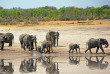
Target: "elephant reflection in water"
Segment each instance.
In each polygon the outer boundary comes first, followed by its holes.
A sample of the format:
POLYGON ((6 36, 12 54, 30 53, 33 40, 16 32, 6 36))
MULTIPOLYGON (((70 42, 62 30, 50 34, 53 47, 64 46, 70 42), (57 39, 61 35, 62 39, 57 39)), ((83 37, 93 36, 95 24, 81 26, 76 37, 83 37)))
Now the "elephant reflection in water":
POLYGON ((33 59, 28 59, 30 60, 25 60, 21 61, 21 64, 19 70, 21 73, 27 73, 32 72, 36 72, 36 67, 37 65, 35 60, 35 64, 33 59))
POLYGON ((4 60, 2 59, 0 59, 0 74, 13 74, 14 70, 12 66, 12 62, 9 62, 9 65, 4 65, 4 60))
POLYGON ((46 74, 59 74, 58 63, 52 62, 53 57, 49 57, 51 56, 47 57, 43 57, 42 60, 42 65, 45 69, 46 67, 46 74))
POLYGON ((88 61, 86 62, 87 64, 86 65, 91 69, 106 69, 108 67, 109 63, 106 61, 103 62, 104 58, 103 56, 100 61, 96 55, 96 61, 92 61, 91 59, 93 58, 91 56, 89 59, 86 57, 84 58, 88 61))
POLYGON ((69 64, 71 65, 75 65, 79 64, 80 60, 80 57, 75 57, 69 56, 69 64))

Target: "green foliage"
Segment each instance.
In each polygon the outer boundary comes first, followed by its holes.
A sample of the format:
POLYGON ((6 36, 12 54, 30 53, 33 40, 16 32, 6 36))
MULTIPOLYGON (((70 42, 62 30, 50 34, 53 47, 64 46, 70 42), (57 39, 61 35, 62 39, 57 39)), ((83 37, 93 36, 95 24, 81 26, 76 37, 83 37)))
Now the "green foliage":
POLYGON ((104 5, 106 6, 103 6, 99 8, 89 7, 85 9, 80 8, 70 7, 67 8, 63 7, 59 9, 56 9, 56 7, 51 7, 47 6, 33 9, 21 9, 21 7, 19 11, 19 8, 15 8, 8 10, 10 9, 3 9, 1 6, 0 11, 0 23, 4 23, 3 22, 6 24, 7 23, 9 24, 11 22, 25 22, 25 24, 29 24, 28 23, 32 24, 36 23, 35 24, 39 22, 37 21, 60 21, 58 20, 62 21, 75 20, 82 20, 91 19, 89 20, 98 19, 110 19, 110 6, 104 5))

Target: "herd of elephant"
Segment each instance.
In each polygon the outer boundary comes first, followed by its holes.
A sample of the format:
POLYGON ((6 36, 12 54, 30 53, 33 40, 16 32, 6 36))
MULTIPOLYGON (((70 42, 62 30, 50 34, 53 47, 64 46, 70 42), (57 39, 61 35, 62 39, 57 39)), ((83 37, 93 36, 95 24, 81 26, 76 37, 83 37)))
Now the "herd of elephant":
MULTIPOLYGON (((47 32, 46 36, 46 40, 42 42, 41 46, 37 46, 37 40, 36 36, 27 34, 22 34, 19 36, 19 40, 21 45, 21 49, 22 47, 25 51, 26 48, 30 50, 28 51, 32 51, 35 47, 36 51, 39 51, 40 53, 44 53, 43 52, 45 53, 50 53, 50 49, 52 53, 53 52, 52 47, 53 46, 55 46, 57 44, 58 47, 59 32, 52 31, 48 31, 50 32, 47 32), (47 51, 45 52, 45 49, 47 49, 47 51), (35 42, 35 46, 34 44, 35 42)), ((90 53, 92 53, 91 50, 91 48, 96 48, 97 46, 96 53, 97 53, 100 47, 100 49, 101 49, 103 53, 105 53, 103 49, 102 45, 106 45, 105 46, 106 49, 109 45, 108 41, 106 39, 102 38, 94 39, 95 38, 91 38, 86 42, 86 46, 88 46, 87 49, 86 51, 85 49, 85 54, 89 49, 90 53)), ((0 46, 2 51, 4 48, 4 43, 9 43, 9 46, 12 46, 12 42, 14 42, 14 35, 11 33, 0 33, 0 46)), ((79 49, 79 54, 80 52, 80 48, 79 44, 71 44, 73 43, 69 44, 69 54, 72 50, 73 53, 74 49, 75 49, 77 53, 77 49, 79 49)))
MULTIPOLYGON (((37 71, 37 67, 40 65, 37 65, 38 63, 42 65, 42 67, 46 68, 46 74, 59 74, 59 70, 58 63, 60 62, 53 62, 53 57, 47 56, 43 56, 45 57, 34 58, 26 59, 22 60, 19 68, 19 72, 23 74, 24 73, 36 72, 37 71)), ((91 55, 89 58, 85 57, 86 61, 86 66, 90 69, 106 69, 107 68, 109 64, 108 61, 104 61, 104 57, 103 56, 94 56, 93 59, 94 57, 97 59, 95 60, 90 60, 92 59, 91 55), (100 58, 102 59, 99 59, 100 58)), ((8 66, 7 64, 6 66, 4 62, 5 60, 4 59, 0 59, 0 74, 13 74, 14 70, 14 65, 11 63, 13 62, 9 62, 8 66)), ((79 65, 80 63, 80 56, 78 56, 74 57, 76 56, 72 57, 74 56, 69 56, 69 64, 72 65, 79 65)))

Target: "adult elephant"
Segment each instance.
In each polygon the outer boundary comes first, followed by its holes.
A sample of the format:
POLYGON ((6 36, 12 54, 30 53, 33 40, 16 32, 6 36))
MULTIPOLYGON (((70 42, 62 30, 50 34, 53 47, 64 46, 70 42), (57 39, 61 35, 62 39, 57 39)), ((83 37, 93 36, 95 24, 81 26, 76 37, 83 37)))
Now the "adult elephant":
POLYGON ((97 47, 96 54, 98 52, 99 48, 101 49, 103 53, 105 53, 103 49, 102 44, 103 46, 104 44, 106 49, 109 45, 108 41, 106 39, 102 38, 97 39, 91 38, 91 40, 90 38, 86 44, 87 46, 88 44, 88 47, 86 51, 85 49, 85 54, 89 49, 90 53, 92 53, 91 50, 91 48, 93 48, 97 47))
POLYGON ((5 43, 9 43, 9 46, 12 46, 12 40, 14 44, 14 35, 11 33, 0 33, 0 35, 6 36, 4 37, 8 39, 5 40, 5 43))
POLYGON ((21 48, 23 48, 23 38, 27 35, 29 34, 21 34, 19 37, 20 45, 21 43, 21 48))
POLYGON ((55 46, 56 42, 57 39, 57 47, 58 45, 59 33, 60 32, 49 31, 46 35, 46 40, 48 41, 52 41, 54 46, 55 46))
POLYGON ((30 60, 25 60, 21 61, 21 64, 19 70, 21 73, 27 73, 32 72, 36 72, 36 68, 37 66, 36 61, 32 60, 34 59, 28 59, 30 60))
POLYGON ((2 51, 4 48, 4 43, 6 39, 7 41, 7 37, 6 37, 2 35, 0 35, 0 46, 2 51))
POLYGON ((36 50, 37 50, 37 40, 36 35, 33 36, 32 34, 32 37, 34 41, 36 50))
POLYGON ((37 40, 36 36, 31 35, 27 34, 21 34, 19 37, 20 45, 21 43, 21 48, 24 48, 23 45, 24 42, 27 48, 32 48, 33 50, 34 46, 33 42, 34 44, 35 42, 35 47, 37 51, 37 46, 36 42, 37 44, 37 40), (32 45, 33 47, 33 48, 31 47, 32 45), (29 46, 29 44, 30 44, 30 45, 29 46))
POLYGON ((43 41, 42 44, 41 48, 42 46, 42 53, 44 51, 45 53, 45 47, 47 49, 46 53, 49 52, 50 54, 50 48, 53 53, 52 46, 52 42, 50 41, 43 41))
POLYGON ((104 58, 103 56, 100 61, 96 55, 96 61, 92 61, 92 59, 91 61, 92 57, 89 57, 89 60, 86 56, 85 59, 87 60, 86 65, 87 66, 91 69, 93 70, 94 69, 106 69, 108 67, 109 63, 107 61, 103 62, 104 58))
POLYGON ((13 74, 14 70, 12 64, 12 62, 9 62, 9 65, 4 65, 4 60, 2 59, 0 59, 0 74, 13 74))

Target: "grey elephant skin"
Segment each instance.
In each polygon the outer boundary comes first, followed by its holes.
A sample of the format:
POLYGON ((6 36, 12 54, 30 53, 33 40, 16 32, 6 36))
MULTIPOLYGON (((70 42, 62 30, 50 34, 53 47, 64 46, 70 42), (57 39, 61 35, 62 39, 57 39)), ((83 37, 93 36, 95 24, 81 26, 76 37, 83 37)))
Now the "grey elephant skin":
POLYGON ((58 45, 59 33, 60 32, 49 31, 46 35, 46 40, 48 41, 52 41, 53 42, 53 46, 55 46, 56 42, 57 39, 57 47, 58 45))
POLYGON ((2 51, 4 48, 5 37, 2 35, 0 35, 0 45, 2 51))
POLYGON ((86 66, 90 67, 88 68, 93 70, 96 69, 106 69, 108 67, 109 63, 106 61, 104 61, 104 57, 102 57, 100 61, 98 58, 100 58, 96 56, 95 58, 97 59, 95 61, 90 59, 92 59, 92 57, 89 57, 89 60, 86 56, 85 59, 87 60, 86 65, 86 66))
POLYGON ((21 34, 19 37, 20 42, 21 46, 22 49, 23 47, 25 51, 25 47, 30 49, 28 50, 30 51, 34 49, 34 41, 35 43, 36 50, 37 48, 36 44, 37 45, 36 43, 36 39, 34 38, 37 38, 32 35, 26 34, 21 34))
POLYGON ((9 62, 9 65, 5 65, 4 62, 4 60, 2 59, 0 59, 0 74, 13 74, 14 70, 12 64, 12 62, 9 62))
POLYGON ((69 43, 69 53, 70 53, 72 49, 72 54, 74 50, 75 49, 77 53, 77 47, 79 50, 79 54, 80 52, 80 48, 79 44, 75 44, 71 43, 70 45, 69 43))
POLYGON ((21 64, 19 70, 21 73, 25 73, 36 72, 37 68, 36 69, 37 66, 36 61, 32 60, 34 59, 28 59, 30 60, 25 60, 21 61, 21 64))
POLYGON ((2 35, 5 36, 5 38, 8 38, 5 40, 5 43, 9 43, 9 46, 12 46, 12 43, 14 43, 14 35, 12 33, 0 33, 0 35, 2 35), (12 42, 13 41, 13 42, 12 42))
POLYGON ((90 38, 86 44, 88 47, 86 51, 85 49, 85 54, 89 49, 90 53, 92 53, 91 50, 91 48, 93 48, 97 47, 96 54, 98 52, 99 48, 101 49, 103 53, 105 53, 103 49, 102 45, 106 45, 105 46, 106 49, 109 45, 108 41, 107 40, 103 38, 99 38, 97 39, 91 38, 91 40, 90 38))
POLYGON ((50 53, 50 48, 53 53, 52 46, 52 42, 50 41, 43 41, 41 46, 42 48, 42 52, 45 52, 45 49, 47 49, 46 54, 47 52, 50 53))

